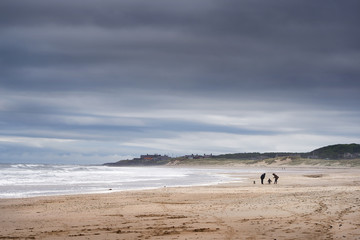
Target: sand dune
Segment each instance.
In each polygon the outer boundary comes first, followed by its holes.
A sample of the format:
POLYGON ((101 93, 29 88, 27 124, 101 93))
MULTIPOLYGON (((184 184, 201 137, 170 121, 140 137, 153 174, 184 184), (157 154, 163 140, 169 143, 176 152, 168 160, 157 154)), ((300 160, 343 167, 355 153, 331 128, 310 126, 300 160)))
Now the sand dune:
POLYGON ((137 191, 92 195, 63 196, 20 199, 0 199, 0 239, 360 239, 360 169, 319 169, 317 174, 291 173, 281 174, 278 185, 259 184, 259 175, 251 175, 247 181, 213 186, 180 188, 163 188, 155 190, 137 191), (254 179, 258 184, 253 184, 254 179))

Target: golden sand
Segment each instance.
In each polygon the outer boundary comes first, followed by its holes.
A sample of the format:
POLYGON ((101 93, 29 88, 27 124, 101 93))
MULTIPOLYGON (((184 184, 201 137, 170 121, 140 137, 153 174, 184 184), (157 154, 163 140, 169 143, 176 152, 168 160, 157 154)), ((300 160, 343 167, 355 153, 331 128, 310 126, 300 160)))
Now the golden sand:
MULTIPOLYGON (((319 169, 317 174, 292 173, 280 174, 279 184, 259 184, 259 175, 251 175, 247 181, 211 186, 175 188, 163 188, 154 190, 132 191, 104 194, 28 198, 22 199, 0 199, 0 239, 268 239, 360 239, 360 169, 324 169, 319 169)), ((273 173, 269 172, 266 179, 273 173)))

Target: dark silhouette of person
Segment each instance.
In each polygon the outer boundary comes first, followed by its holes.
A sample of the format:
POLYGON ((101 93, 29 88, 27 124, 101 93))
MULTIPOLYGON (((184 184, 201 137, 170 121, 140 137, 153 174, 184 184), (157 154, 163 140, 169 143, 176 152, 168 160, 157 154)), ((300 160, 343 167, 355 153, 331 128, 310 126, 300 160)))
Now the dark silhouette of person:
POLYGON ((274 173, 273 172, 274 180, 274 184, 277 184, 277 182, 279 178, 279 176, 274 173))
POLYGON ((266 174, 264 173, 263 173, 260 178, 261 178, 261 184, 263 184, 263 180, 264 180, 266 174))
POLYGON ((271 184, 272 181, 269 177, 268 182, 268 184, 271 184))

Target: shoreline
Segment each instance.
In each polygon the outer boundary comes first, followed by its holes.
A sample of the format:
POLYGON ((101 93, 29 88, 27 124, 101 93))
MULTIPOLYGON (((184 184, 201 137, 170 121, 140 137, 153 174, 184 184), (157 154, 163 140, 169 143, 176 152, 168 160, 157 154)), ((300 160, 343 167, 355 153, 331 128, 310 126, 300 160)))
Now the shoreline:
MULTIPOLYGON (((176 184, 172 183, 169 185, 166 184, 161 186, 150 186, 122 188, 117 189, 112 187, 100 189, 84 191, 83 189, 77 193, 46 193, 42 194, 40 193, 36 194, 32 193, 31 194, 17 197, 0 197, 0 199, 22 199, 38 197, 63 196, 72 196, 92 194, 104 194, 121 192, 132 191, 153 190, 165 187, 173 188, 180 187, 190 187, 213 186, 220 184, 232 183, 233 182, 245 181, 251 175, 260 174, 264 171, 266 172, 289 173, 289 172, 293 174, 299 172, 315 172, 323 169, 332 170, 343 170, 350 169, 346 167, 320 166, 315 167, 313 166, 297 166, 257 165, 247 165, 239 164, 235 166, 225 165, 206 165, 194 166, 188 165, 172 166, 148 166, 140 167, 136 166, 130 167, 114 167, 117 168, 132 168, 149 169, 153 168, 176 169, 216 170, 215 175, 219 176, 212 181, 199 183, 192 180, 192 183, 180 184, 176 184)), ((257 177, 253 177, 255 181, 257 177)), ((176 182, 175 178, 172 182, 176 182)), ((188 177, 191 178, 190 174, 188 177)))
POLYGON ((133 190, 139 190, 160 188, 164 186, 178 187, 183 186, 199 186, 215 184, 233 180, 221 173, 231 170, 222 168, 193 168, 185 167, 181 168, 165 167, 132 167, 114 168, 103 166, 96 166, 84 167, 72 166, 60 167, 56 166, 43 168, 42 166, 32 165, 31 171, 27 171, 27 166, 15 171, 11 168, 0 169, 0 175, 5 176, 0 187, 0 198, 23 198, 39 196, 53 196, 68 195, 106 193, 133 190), (25 169, 24 175, 22 175, 23 169, 25 169))
MULTIPOLYGON (((185 239, 360 239, 360 189, 360 169, 332 169, 322 168, 319 173, 309 174, 300 172, 294 173, 281 173, 278 185, 259 184, 259 175, 254 173, 248 177, 248 181, 228 183, 208 186, 180 187, 170 187, 147 190, 138 190, 99 194, 70 195, 9 199, 0 199, 0 239, 66 239, 185 239), (257 183, 253 184, 254 179, 257 183)), ((267 178, 272 174, 269 170, 267 178)))
MULTIPOLYGON (((145 166, 140 168, 149 168, 153 167, 158 168, 187 169, 209 169, 214 170, 214 169, 227 171, 230 169, 235 171, 240 169, 243 170, 254 170, 258 171, 257 173, 251 172, 244 172, 238 173, 232 172, 216 173, 220 175, 228 175, 229 180, 206 183, 200 183, 202 184, 195 183, 188 185, 161 186, 137 188, 121 189, 116 190, 112 189, 107 189, 90 192, 67 193, 61 194, 40 195, 16 197, 0 197, 0 201, 3 200, 36 198, 49 197, 73 196, 94 195, 98 195, 120 193, 130 191, 140 191, 155 190, 165 188, 185 188, 208 187, 226 184, 230 184, 236 182, 240 184, 248 179, 249 183, 255 181, 259 182, 259 178, 256 174, 260 175, 263 171, 268 173, 273 172, 284 174, 296 174, 320 171, 339 171, 360 172, 360 168, 343 166, 323 166, 295 165, 297 166, 289 165, 256 165, 247 165, 239 164, 235 166, 225 165, 209 165, 205 166, 203 165, 195 166, 187 165, 155 166, 145 166), (244 181, 239 181, 236 179, 241 179, 244 181)), ((136 165, 134 168, 138 168, 136 165)))

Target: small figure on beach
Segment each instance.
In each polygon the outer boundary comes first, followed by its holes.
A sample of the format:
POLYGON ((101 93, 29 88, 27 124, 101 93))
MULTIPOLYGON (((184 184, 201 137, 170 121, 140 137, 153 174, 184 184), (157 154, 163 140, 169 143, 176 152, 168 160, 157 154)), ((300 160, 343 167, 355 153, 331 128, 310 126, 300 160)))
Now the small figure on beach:
POLYGON ((263 184, 263 180, 264 180, 266 174, 264 173, 263 173, 260 178, 261 178, 261 184, 263 184))
POLYGON ((278 184, 277 183, 279 176, 274 173, 273 172, 274 180, 274 184, 278 184))
POLYGON ((269 177, 268 182, 268 184, 271 184, 272 181, 269 177))

